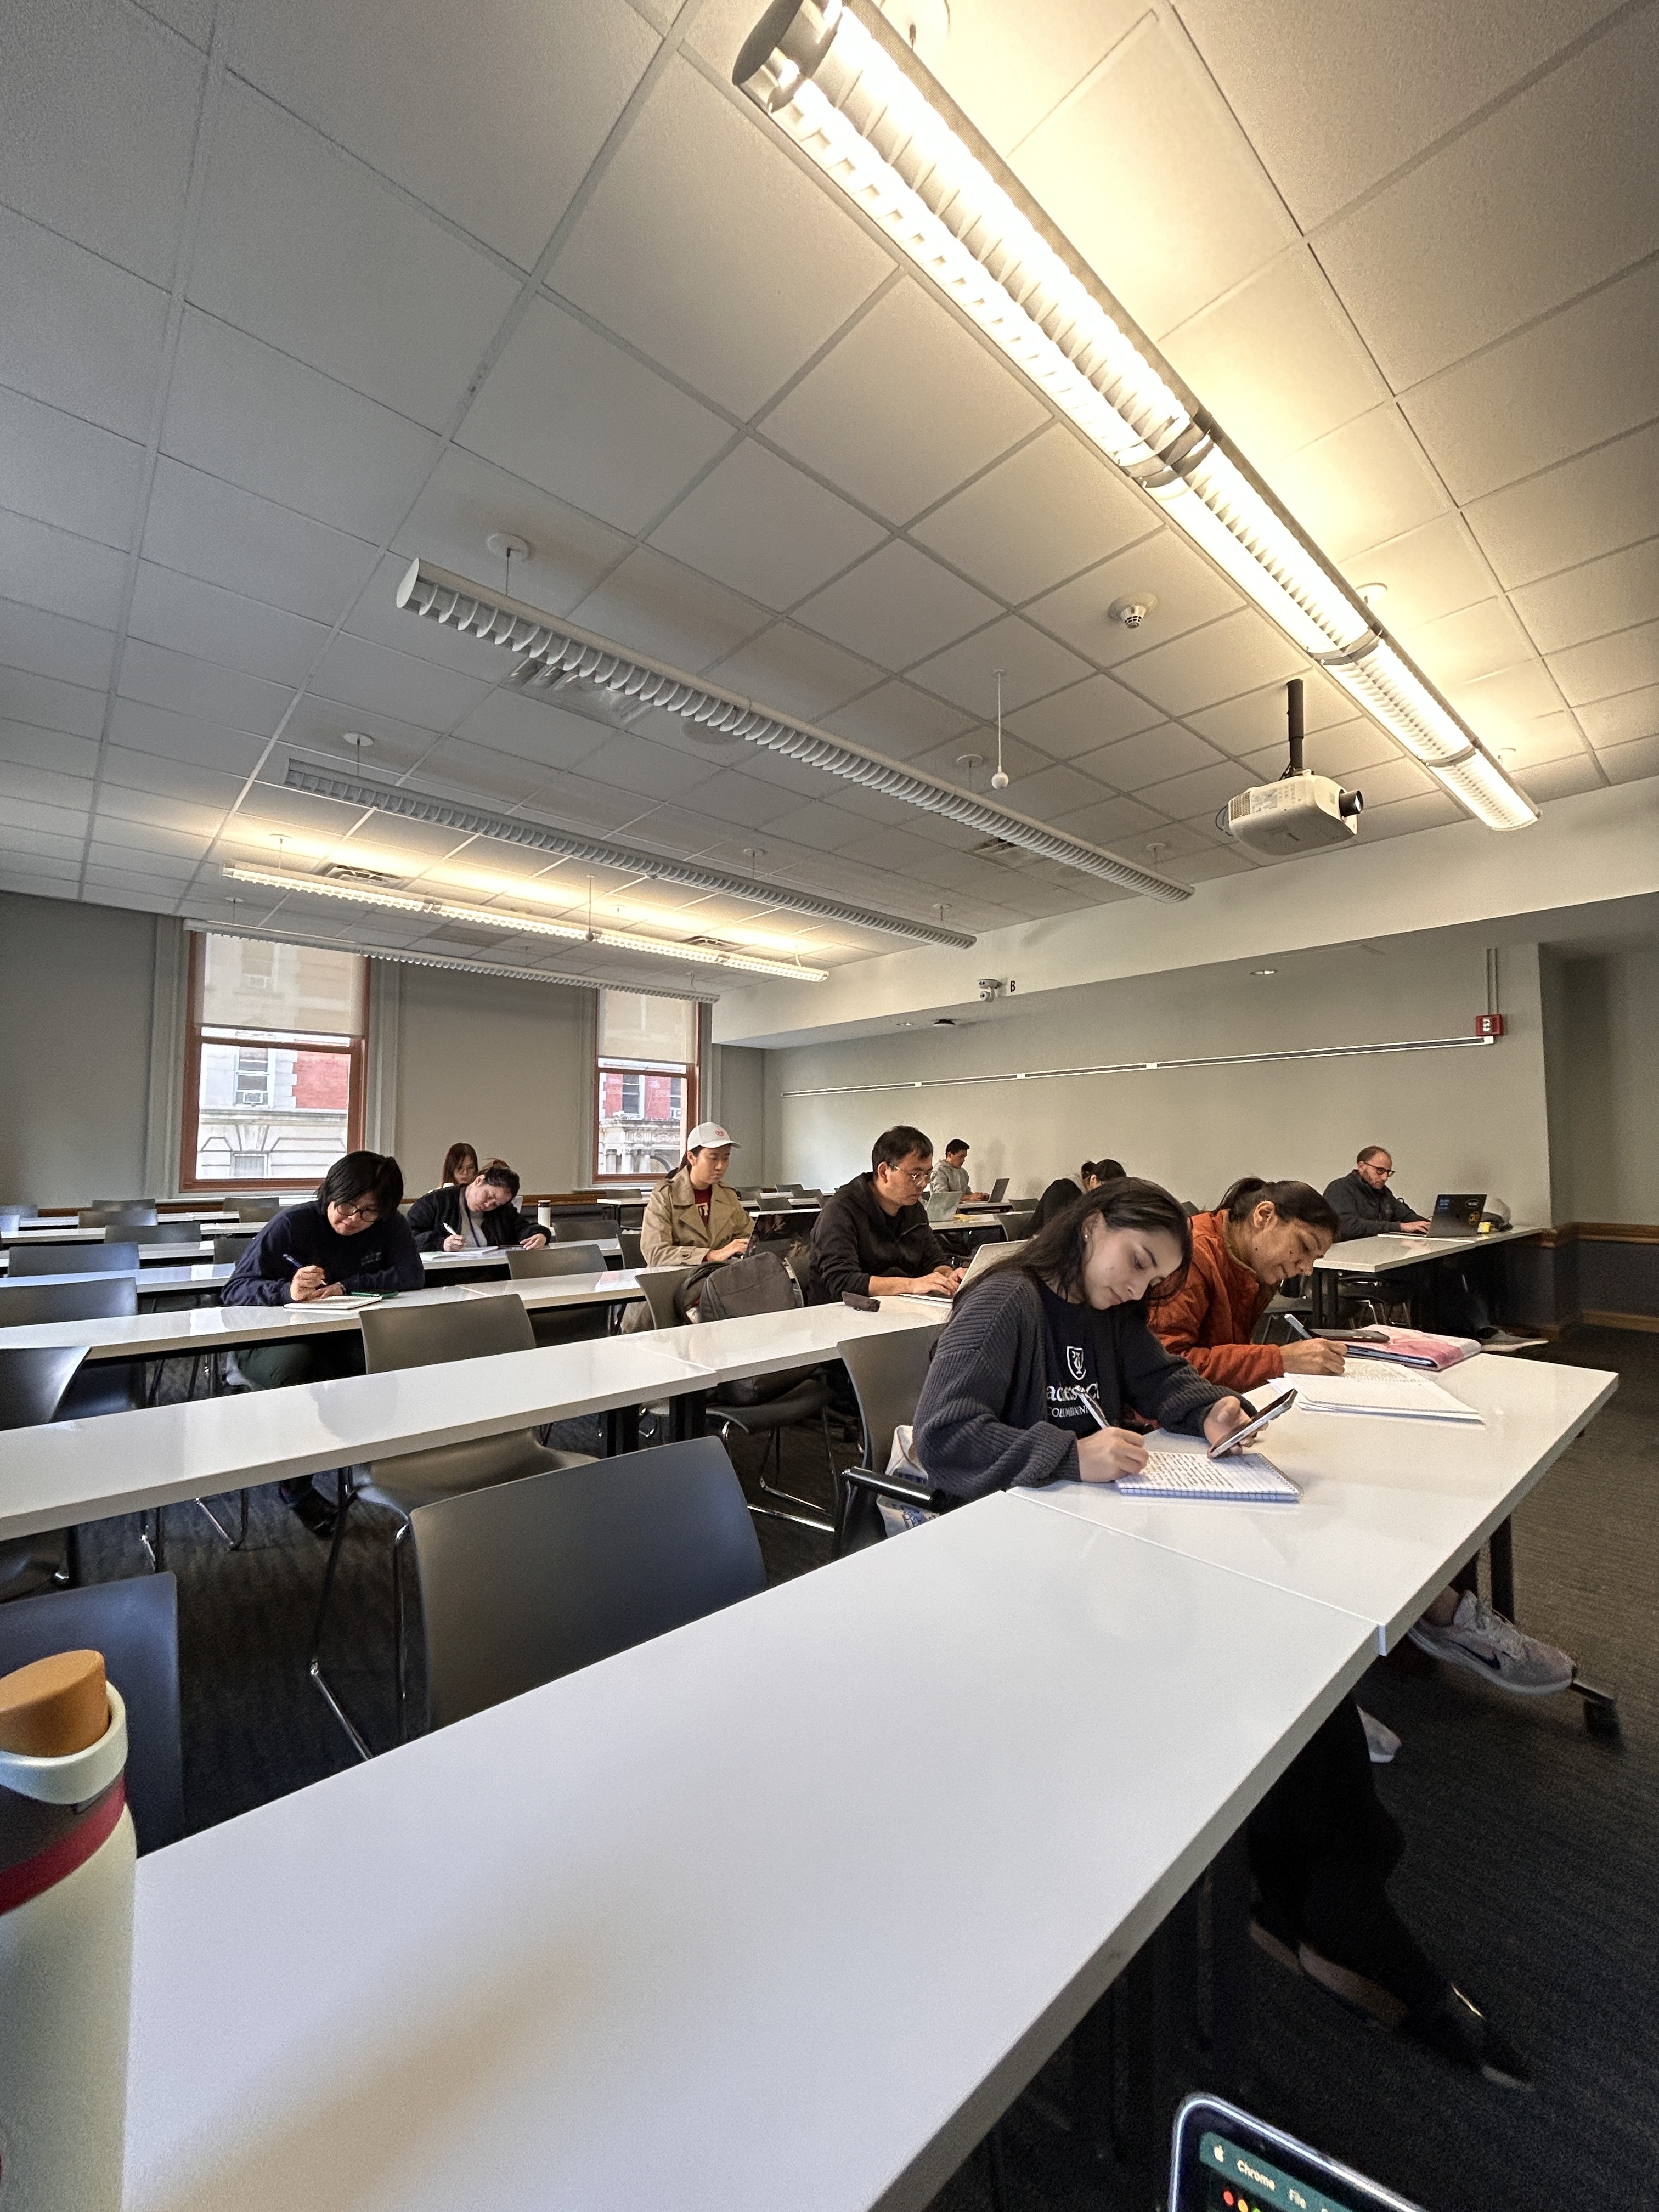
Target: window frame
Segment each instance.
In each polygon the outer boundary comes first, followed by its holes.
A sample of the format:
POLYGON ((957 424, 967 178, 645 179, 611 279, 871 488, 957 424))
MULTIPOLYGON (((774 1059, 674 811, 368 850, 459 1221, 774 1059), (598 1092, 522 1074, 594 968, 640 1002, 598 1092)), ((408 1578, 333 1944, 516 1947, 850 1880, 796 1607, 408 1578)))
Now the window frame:
MULTIPOLYGON (((223 1038, 204 1038, 200 1014, 206 932, 192 931, 190 935, 178 1186, 180 1194, 221 1191, 236 1194, 266 1195, 295 1188, 294 1176, 258 1178, 233 1176, 202 1177, 198 1172, 199 1135, 201 1059, 204 1042, 226 1042, 223 1038)), ((327 1042, 314 1042, 314 1033, 305 1033, 306 1042, 294 1048, 346 1058, 349 1063, 346 1152, 362 1149, 366 1115, 367 1036, 362 1035, 327 1042)), ((298 1032, 272 1029, 267 1049, 295 1045, 298 1032)))
POLYGON ((684 1127, 688 1132, 696 1126, 700 1115, 700 1079, 708 1010, 705 1002, 696 1001, 692 1060, 685 1064, 629 1060, 625 1068, 620 1068, 615 1057, 608 1060, 599 1052, 597 1023, 592 1073, 592 1121, 593 1151, 589 1162, 589 1188, 633 1187, 660 1179, 647 1170, 607 1170, 602 1168, 603 1077, 607 1071, 639 1074, 642 1079, 653 1074, 681 1078, 686 1085, 684 1127))

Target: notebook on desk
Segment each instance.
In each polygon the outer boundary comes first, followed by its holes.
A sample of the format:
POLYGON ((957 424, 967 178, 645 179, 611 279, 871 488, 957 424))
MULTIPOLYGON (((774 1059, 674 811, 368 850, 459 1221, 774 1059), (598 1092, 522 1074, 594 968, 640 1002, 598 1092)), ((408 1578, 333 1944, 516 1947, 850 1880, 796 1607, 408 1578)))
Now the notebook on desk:
POLYGON ((1421 1373, 1377 1361, 1355 1360, 1343 1374, 1331 1376, 1297 1376, 1290 1378, 1300 1409, 1311 1413, 1364 1415, 1480 1425, 1483 1418, 1476 1410, 1421 1373))
POLYGON ((1246 1452, 1212 1459, 1200 1442, 1157 1430, 1146 1438, 1148 1455, 1146 1469, 1139 1475, 1117 1478, 1113 1486, 1124 1497, 1164 1499, 1173 1498, 1292 1504, 1299 1502, 1300 1492, 1264 1455, 1246 1452))

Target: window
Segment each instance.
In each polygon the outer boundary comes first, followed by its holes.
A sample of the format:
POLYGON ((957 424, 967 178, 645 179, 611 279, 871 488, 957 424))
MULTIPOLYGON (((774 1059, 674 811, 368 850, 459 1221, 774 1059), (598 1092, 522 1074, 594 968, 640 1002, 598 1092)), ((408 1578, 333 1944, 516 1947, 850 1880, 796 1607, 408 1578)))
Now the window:
POLYGON ((686 1132, 696 1121, 696 1089, 702 1008, 694 1003, 603 988, 599 994, 595 1175, 599 1178, 653 1179, 671 1172, 684 1154, 686 1132))
POLYGON ((230 1184, 289 1189, 314 1184, 335 1158, 362 1144, 367 962, 355 954, 201 933, 191 939, 190 1002, 180 1188, 185 1191, 230 1184))

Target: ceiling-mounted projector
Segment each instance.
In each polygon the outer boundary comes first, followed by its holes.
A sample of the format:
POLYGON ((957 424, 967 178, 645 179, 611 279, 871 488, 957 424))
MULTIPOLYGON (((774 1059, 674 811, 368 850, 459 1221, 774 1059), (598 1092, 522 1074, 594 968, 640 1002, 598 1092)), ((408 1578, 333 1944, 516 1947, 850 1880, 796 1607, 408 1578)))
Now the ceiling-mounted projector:
POLYGON ((1278 858, 1346 842, 1356 836, 1364 803, 1362 793, 1347 791, 1330 779, 1307 770, 1304 765, 1304 684, 1297 678, 1288 686, 1289 765, 1279 781, 1246 790, 1229 800, 1225 811, 1225 827, 1231 838, 1250 849, 1278 858))

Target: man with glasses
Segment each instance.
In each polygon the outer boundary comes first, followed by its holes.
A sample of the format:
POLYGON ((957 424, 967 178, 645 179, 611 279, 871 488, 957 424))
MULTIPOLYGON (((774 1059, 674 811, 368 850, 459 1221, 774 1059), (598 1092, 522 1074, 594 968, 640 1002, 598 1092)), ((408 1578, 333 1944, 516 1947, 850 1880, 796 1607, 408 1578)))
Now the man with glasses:
POLYGON ((872 1146, 871 1172, 854 1178, 823 1202, 813 1231, 805 1273, 805 1294, 809 1304, 833 1303, 848 1291, 876 1297, 911 1294, 950 1297, 960 1283, 962 1273, 928 1223, 923 1199, 933 1173, 933 1146, 930 1138, 915 1127, 901 1125, 884 1132, 872 1146))
POLYGON ((1323 1195, 1339 1216, 1340 1240, 1352 1240, 1402 1230, 1407 1233, 1426 1233, 1430 1224, 1388 1188, 1394 1173, 1394 1164, 1386 1148, 1373 1145, 1360 1151, 1353 1170, 1327 1186, 1323 1195))

